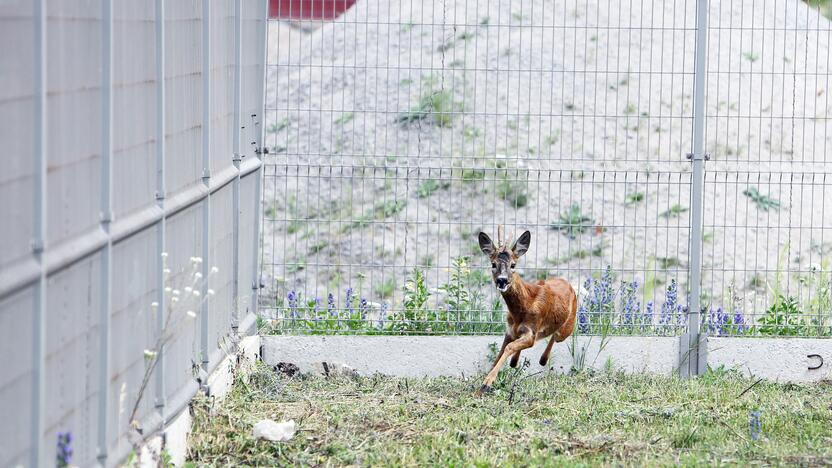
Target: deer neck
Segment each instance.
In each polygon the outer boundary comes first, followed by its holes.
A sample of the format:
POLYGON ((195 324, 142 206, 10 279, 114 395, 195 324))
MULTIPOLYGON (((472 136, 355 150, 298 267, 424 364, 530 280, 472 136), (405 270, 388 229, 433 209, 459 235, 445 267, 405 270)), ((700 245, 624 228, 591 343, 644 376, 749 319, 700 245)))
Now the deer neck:
POLYGON ((524 305, 529 295, 528 287, 515 271, 512 274, 512 280, 509 287, 506 291, 501 293, 506 304, 510 312, 516 312, 524 310, 524 305))

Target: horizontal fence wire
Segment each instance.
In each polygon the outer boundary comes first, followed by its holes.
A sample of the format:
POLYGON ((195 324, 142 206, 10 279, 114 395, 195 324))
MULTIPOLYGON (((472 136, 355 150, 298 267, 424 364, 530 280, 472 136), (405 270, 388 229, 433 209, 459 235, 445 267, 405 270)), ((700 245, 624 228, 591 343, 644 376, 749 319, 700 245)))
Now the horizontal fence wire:
MULTIPOLYGON (((493 285, 489 260, 480 252, 476 238, 481 230, 494 237, 500 223, 516 237, 526 229, 532 232, 531 249, 518 263, 518 271, 527 282, 554 276, 566 278, 579 293, 579 334, 677 335, 686 332, 689 297, 691 178, 693 60, 695 49, 695 1, 643 1, 601 6, 571 2, 458 0, 369 2, 360 0, 336 20, 273 19, 269 25, 266 118, 267 155, 264 168, 262 256, 263 280, 262 325, 274 333, 449 334, 496 334, 505 331, 505 304, 493 285)), ((767 335, 826 336, 832 334, 828 233, 826 160, 828 44, 831 37, 828 21, 801 2, 776 2, 754 9, 749 2, 711 2, 707 57, 706 148, 702 290, 703 331, 712 335, 767 335)))

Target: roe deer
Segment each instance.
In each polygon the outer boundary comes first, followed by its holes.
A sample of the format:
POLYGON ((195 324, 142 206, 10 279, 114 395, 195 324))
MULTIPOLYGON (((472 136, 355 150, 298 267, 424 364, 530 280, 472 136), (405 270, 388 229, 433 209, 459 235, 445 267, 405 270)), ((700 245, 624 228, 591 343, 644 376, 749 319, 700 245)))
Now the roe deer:
POLYGON ((563 341, 572 334, 576 322, 577 298, 575 291, 567 281, 561 278, 551 278, 534 282, 524 282, 514 270, 518 259, 528 251, 532 234, 526 230, 511 247, 509 239, 503 242, 501 238, 501 227, 498 227, 498 243, 496 247, 489 236, 480 231, 478 240, 480 248, 491 260, 492 274, 496 288, 500 291, 507 306, 507 329, 501 349, 492 368, 486 377, 481 388, 476 393, 477 397, 489 391, 506 358, 511 355, 511 366, 516 368, 522 350, 532 347, 538 340, 552 336, 539 361, 541 365, 546 365, 554 343, 563 341))

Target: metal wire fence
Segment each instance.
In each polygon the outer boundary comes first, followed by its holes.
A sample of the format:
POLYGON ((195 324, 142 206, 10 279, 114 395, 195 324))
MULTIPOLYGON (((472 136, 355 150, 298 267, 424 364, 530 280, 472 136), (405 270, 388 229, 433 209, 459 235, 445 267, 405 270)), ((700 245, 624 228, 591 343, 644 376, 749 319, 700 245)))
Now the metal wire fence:
POLYGON ((480 229, 494 235, 498 223, 517 234, 528 228, 532 233, 531 250, 517 265, 526 281, 562 275, 580 292, 579 333, 678 334, 688 330, 690 317, 711 335, 769 335, 829 336, 832 332, 829 264, 832 242, 824 226, 831 226, 825 154, 829 121, 830 22, 800 1, 735 2, 659 1, 612 2, 450 0, 430 2, 333 1, 347 11, 336 19, 316 20, 309 3, 297 1, 281 8, 285 17, 270 21, 266 109, 268 154, 264 168, 262 265, 265 288, 262 311, 269 330, 280 333, 502 333, 504 304, 491 282, 490 267, 475 238, 480 229))

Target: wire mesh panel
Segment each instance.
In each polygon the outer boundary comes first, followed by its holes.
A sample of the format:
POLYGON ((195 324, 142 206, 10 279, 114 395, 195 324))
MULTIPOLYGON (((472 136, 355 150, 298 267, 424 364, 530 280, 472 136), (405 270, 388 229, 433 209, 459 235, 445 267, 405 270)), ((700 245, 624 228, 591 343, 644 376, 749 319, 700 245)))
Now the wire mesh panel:
POLYGON ((541 1, 501 2, 483 0, 420 2, 405 0, 382 2, 359 0, 337 19, 320 19, 308 2, 284 2, 285 17, 270 21, 266 108, 268 156, 264 174, 263 274, 266 291, 263 306, 273 330, 281 332, 346 333, 500 333, 504 327, 504 304, 493 285, 489 260, 478 250, 477 233, 482 230, 494 237, 499 224, 516 237, 526 229, 532 232, 531 248, 517 268, 527 282, 558 275, 567 279, 580 294, 579 331, 585 333, 677 333, 684 329, 689 258, 690 163, 684 158, 691 148, 695 2, 648 1, 601 4, 541 1))
POLYGON ((830 188, 829 129, 830 41, 832 37, 829 20, 801 1, 739 2, 713 2, 710 9, 707 78, 707 147, 712 156, 707 168, 705 195, 705 235, 703 283, 710 333, 722 335, 743 334, 825 336, 832 334, 832 316, 830 310, 830 237, 832 192, 830 188))

